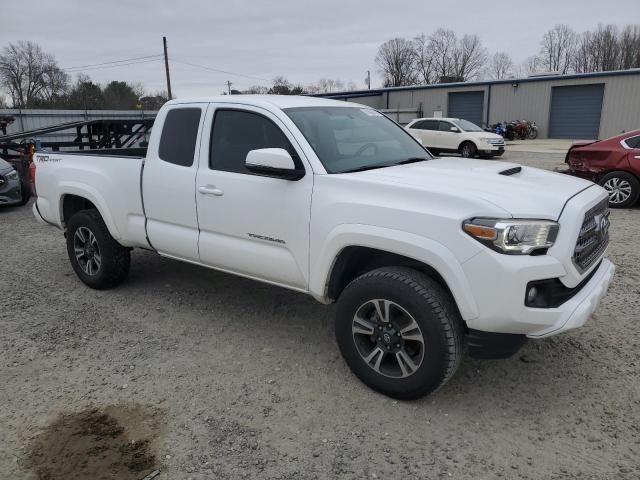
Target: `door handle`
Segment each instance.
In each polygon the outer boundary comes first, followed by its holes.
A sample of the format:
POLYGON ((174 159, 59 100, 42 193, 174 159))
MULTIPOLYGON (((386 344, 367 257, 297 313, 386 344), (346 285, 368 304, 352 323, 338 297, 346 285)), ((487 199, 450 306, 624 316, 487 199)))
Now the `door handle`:
POLYGON ((214 185, 203 185, 205 186, 200 186, 198 190, 201 194, 206 195, 222 196, 225 193, 220 189, 219 189, 214 185))
POLYGON ((636 156, 633 158, 637 159, 640 159, 640 156, 636 156))

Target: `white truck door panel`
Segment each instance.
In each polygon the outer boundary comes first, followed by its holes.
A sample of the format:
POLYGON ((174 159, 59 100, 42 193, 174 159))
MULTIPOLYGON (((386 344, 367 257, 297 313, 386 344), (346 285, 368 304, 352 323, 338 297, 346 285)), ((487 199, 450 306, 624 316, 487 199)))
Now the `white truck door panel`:
POLYGON ((207 104, 190 104, 186 106, 176 105, 167 111, 165 117, 156 119, 156 123, 163 126, 162 131, 153 130, 150 145, 158 145, 157 149, 148 152, 142 178, 142 189, 145 212, 147 219, 147 234, 151 244, 159 253, 198 262, 198 223, 195 199, 195 181, 198 165, 199 149, 202 126, 205 116, 207 104))
POLYGON ((299 157, 296 161, 304 165, 307 173, 301 180, 294 181, 255 175, 246 170, 244 164, 247 151, 260 148, 284 148, 298 156, 291 144, 296 144, 295 139, 280 120, 274 115, 258 107, 238 106, 211 106, 208 111, 196 185, 196 192, 200 230, 199 245, 200 261, 210 266, 304 290, 308 283, 308 257, 310 208, 313 180, 311 169, 299 157))

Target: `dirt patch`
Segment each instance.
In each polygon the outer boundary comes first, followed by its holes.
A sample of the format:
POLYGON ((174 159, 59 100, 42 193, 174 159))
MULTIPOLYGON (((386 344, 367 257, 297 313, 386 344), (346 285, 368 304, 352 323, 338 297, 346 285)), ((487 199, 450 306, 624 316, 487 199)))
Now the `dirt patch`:
POLYGON ((39 434, 34 439, 27 453, 25 466, 34 472, 42 480, 114 480, 139 480, 157 468, 156 447, 166 425, 164 413, 158 409, 140 406, 120 406, 101 408, 93 408, 78 412, 61 414, 39 434))

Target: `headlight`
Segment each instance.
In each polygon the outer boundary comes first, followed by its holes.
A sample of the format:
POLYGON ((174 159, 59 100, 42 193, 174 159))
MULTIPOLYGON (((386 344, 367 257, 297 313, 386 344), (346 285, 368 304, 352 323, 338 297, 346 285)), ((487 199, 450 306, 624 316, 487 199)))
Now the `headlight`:
POLYGON ((500 253, 509 254, 529 254, 537 250, 547 249, 552 246, 558 234, 559 226, 556 222, 545 220, 531 220, 476 218, 463 222, 463 230, 478 241, 500 253))
POLYGON ((495 140, 491 137, 482 137, 481 140, 483 140, 485 143, 492 144, 492 142, 495 140))
POLYGON ((5 175, 7 179, 13 180, 17 180, 18 178, 18 173, 16 170, 12 170, 12 171, 5 175))

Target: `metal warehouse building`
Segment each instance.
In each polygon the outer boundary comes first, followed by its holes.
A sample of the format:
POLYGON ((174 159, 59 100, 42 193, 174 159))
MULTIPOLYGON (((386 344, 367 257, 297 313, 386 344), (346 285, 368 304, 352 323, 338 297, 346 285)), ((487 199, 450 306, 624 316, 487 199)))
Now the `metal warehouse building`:
POLYGON ((536 76, 518 79, 386 88, 319 95, 325 97, 360 103, 382 110, 404 125, 414 118, 437 116, 464 118, 481 126, 487 126, 498 122, 522 119, 537 122, 540 138, 596 139, 613 136, 622 132, 640 128, 640 69, 580 74, 536 76))

